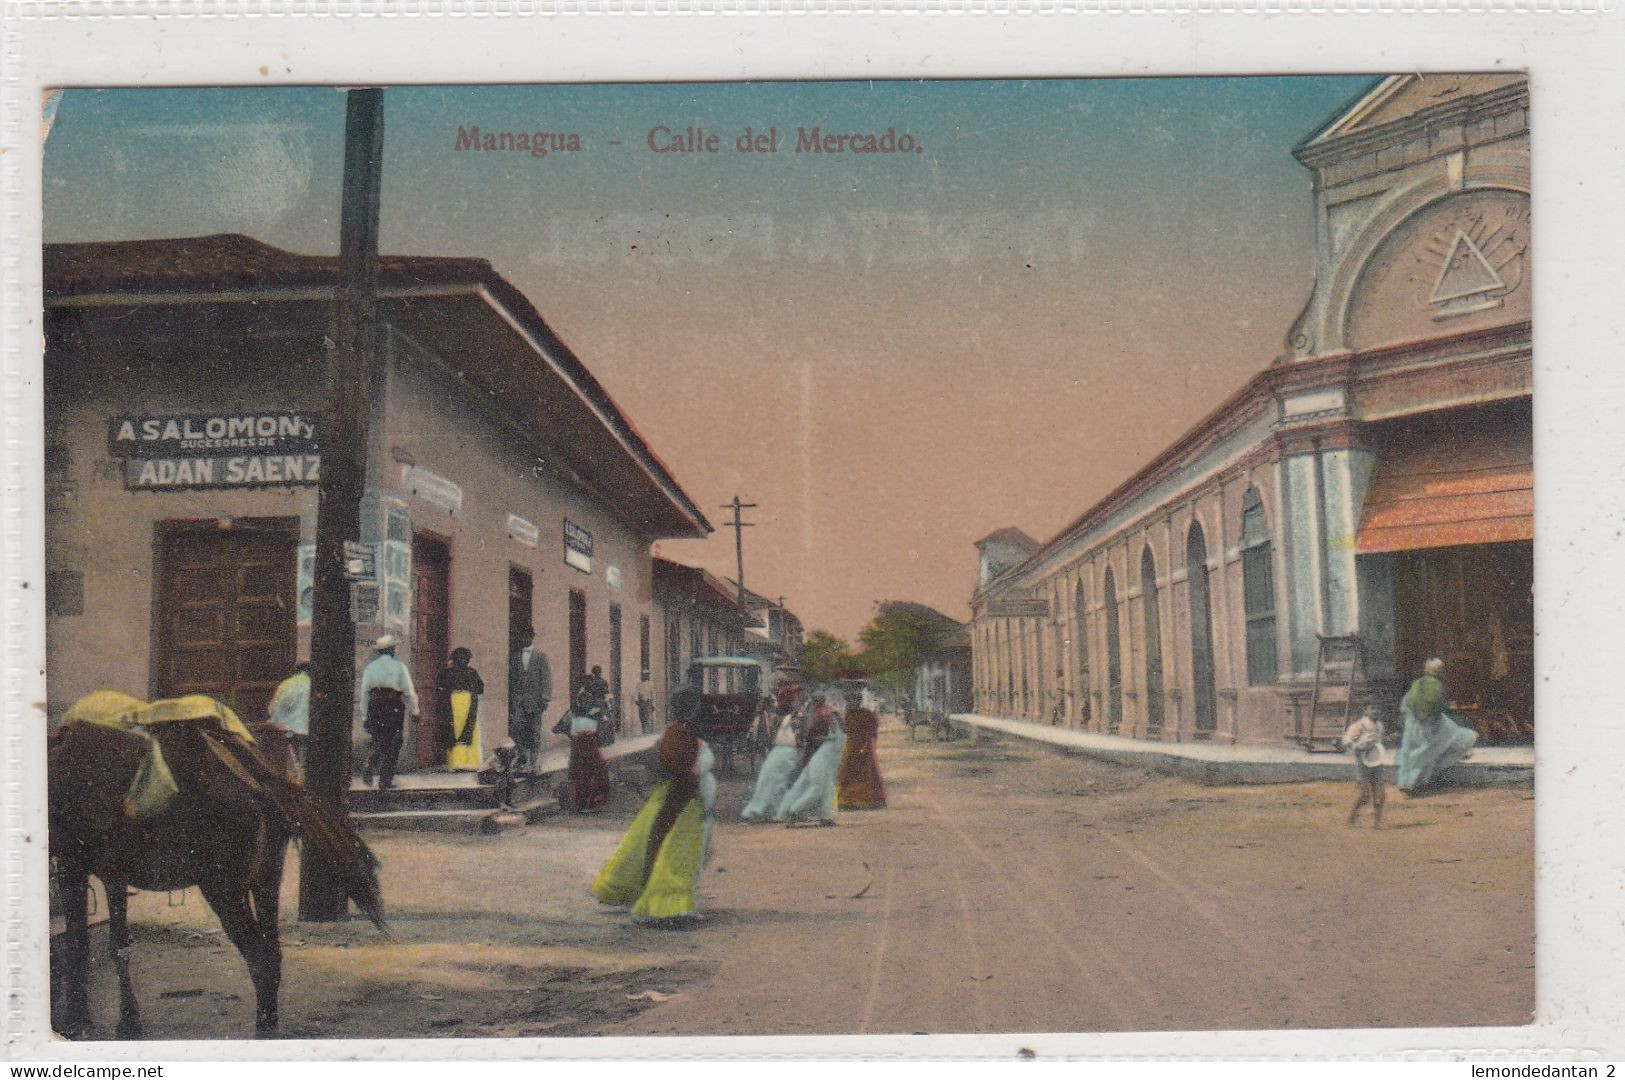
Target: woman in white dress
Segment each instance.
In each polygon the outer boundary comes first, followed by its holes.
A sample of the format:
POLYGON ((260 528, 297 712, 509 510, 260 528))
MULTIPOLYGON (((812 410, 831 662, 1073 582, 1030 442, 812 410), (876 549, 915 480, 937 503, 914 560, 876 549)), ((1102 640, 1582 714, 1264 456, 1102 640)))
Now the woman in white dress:
POLYGON ((815 706, 803 752, 805 764, 780 803, 774 820, 784 820, 789 825, 812 821, 832 826, 835 822, 836 802, 835 780, 845 742, 845 738, 833 709, 815 706))
POLYGON ((778 807, 791 784, 799 757, 793 713, 786 713, 779 725, 771 747, 760 768, 752 794, 741 812, 743 820, 757 822, 777 820, 778 807))

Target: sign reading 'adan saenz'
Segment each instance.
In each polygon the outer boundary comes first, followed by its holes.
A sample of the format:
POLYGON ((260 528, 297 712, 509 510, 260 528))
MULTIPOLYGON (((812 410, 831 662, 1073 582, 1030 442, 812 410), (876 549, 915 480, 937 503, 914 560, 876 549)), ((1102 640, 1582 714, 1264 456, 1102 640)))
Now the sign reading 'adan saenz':
POLYGON ((310 485, 320 481, 318 417, 308 413, 274 412, 246 414, 199 414, 115 417, 110 421, 109 448, 113 456, 126 458, 126 487, 133 490, 310 485))

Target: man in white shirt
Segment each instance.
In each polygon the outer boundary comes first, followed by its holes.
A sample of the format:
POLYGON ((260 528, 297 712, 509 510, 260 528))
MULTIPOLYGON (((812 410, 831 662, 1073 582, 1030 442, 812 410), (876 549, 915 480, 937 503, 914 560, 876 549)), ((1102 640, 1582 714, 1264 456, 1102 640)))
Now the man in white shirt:
POLYGON ((393 787, 394 774, 403 739, 405 718, 408 713, 416 720, 420 714, 419 699, 409 670, 394 656, 398 640, 391 634, 384 634, 375 643, 376 654, 363 670, 359 698, 365 711, 364 729, 373 737, 372 750, 363 772, 363 783, 371 785, 376 771, 379 791, 393 787))
POLYGON ((310 665, 308 661, 301 661, 296 665, 294 673, 280 683, 274 692, 268 709, 270 722, 285 729, 299 772, 303 772, 309 735, 310 665))

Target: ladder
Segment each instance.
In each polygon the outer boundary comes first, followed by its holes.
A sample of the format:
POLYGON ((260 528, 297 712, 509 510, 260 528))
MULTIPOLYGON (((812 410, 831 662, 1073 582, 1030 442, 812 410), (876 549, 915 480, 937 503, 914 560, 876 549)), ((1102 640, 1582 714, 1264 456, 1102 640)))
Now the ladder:
POLYGON ((1340 737, 1354 717, 1354 688, 1362 674, 1363 650, 1359 636, 1321 636, 1320 638, 1313 692, 1311 700, 1307 728, 1303 735, 1304 747, 1311 752, 1334 752, 1338 750, 1340 737))

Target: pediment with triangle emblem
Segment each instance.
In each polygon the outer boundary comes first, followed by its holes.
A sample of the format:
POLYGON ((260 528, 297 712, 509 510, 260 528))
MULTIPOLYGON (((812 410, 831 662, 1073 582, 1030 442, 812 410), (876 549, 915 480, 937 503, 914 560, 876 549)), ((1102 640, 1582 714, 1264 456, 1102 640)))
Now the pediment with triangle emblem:
POLYGON ((1389 342, 1422 339, 1444 331, 1452 332, 1530 319, 1529 197, 1512 191, 1492 190, 1454 195, 1431 205, 1394 230, 1368 261, 1351 295, 1346 335, 1348 346, 1364 348, 1389 342))

